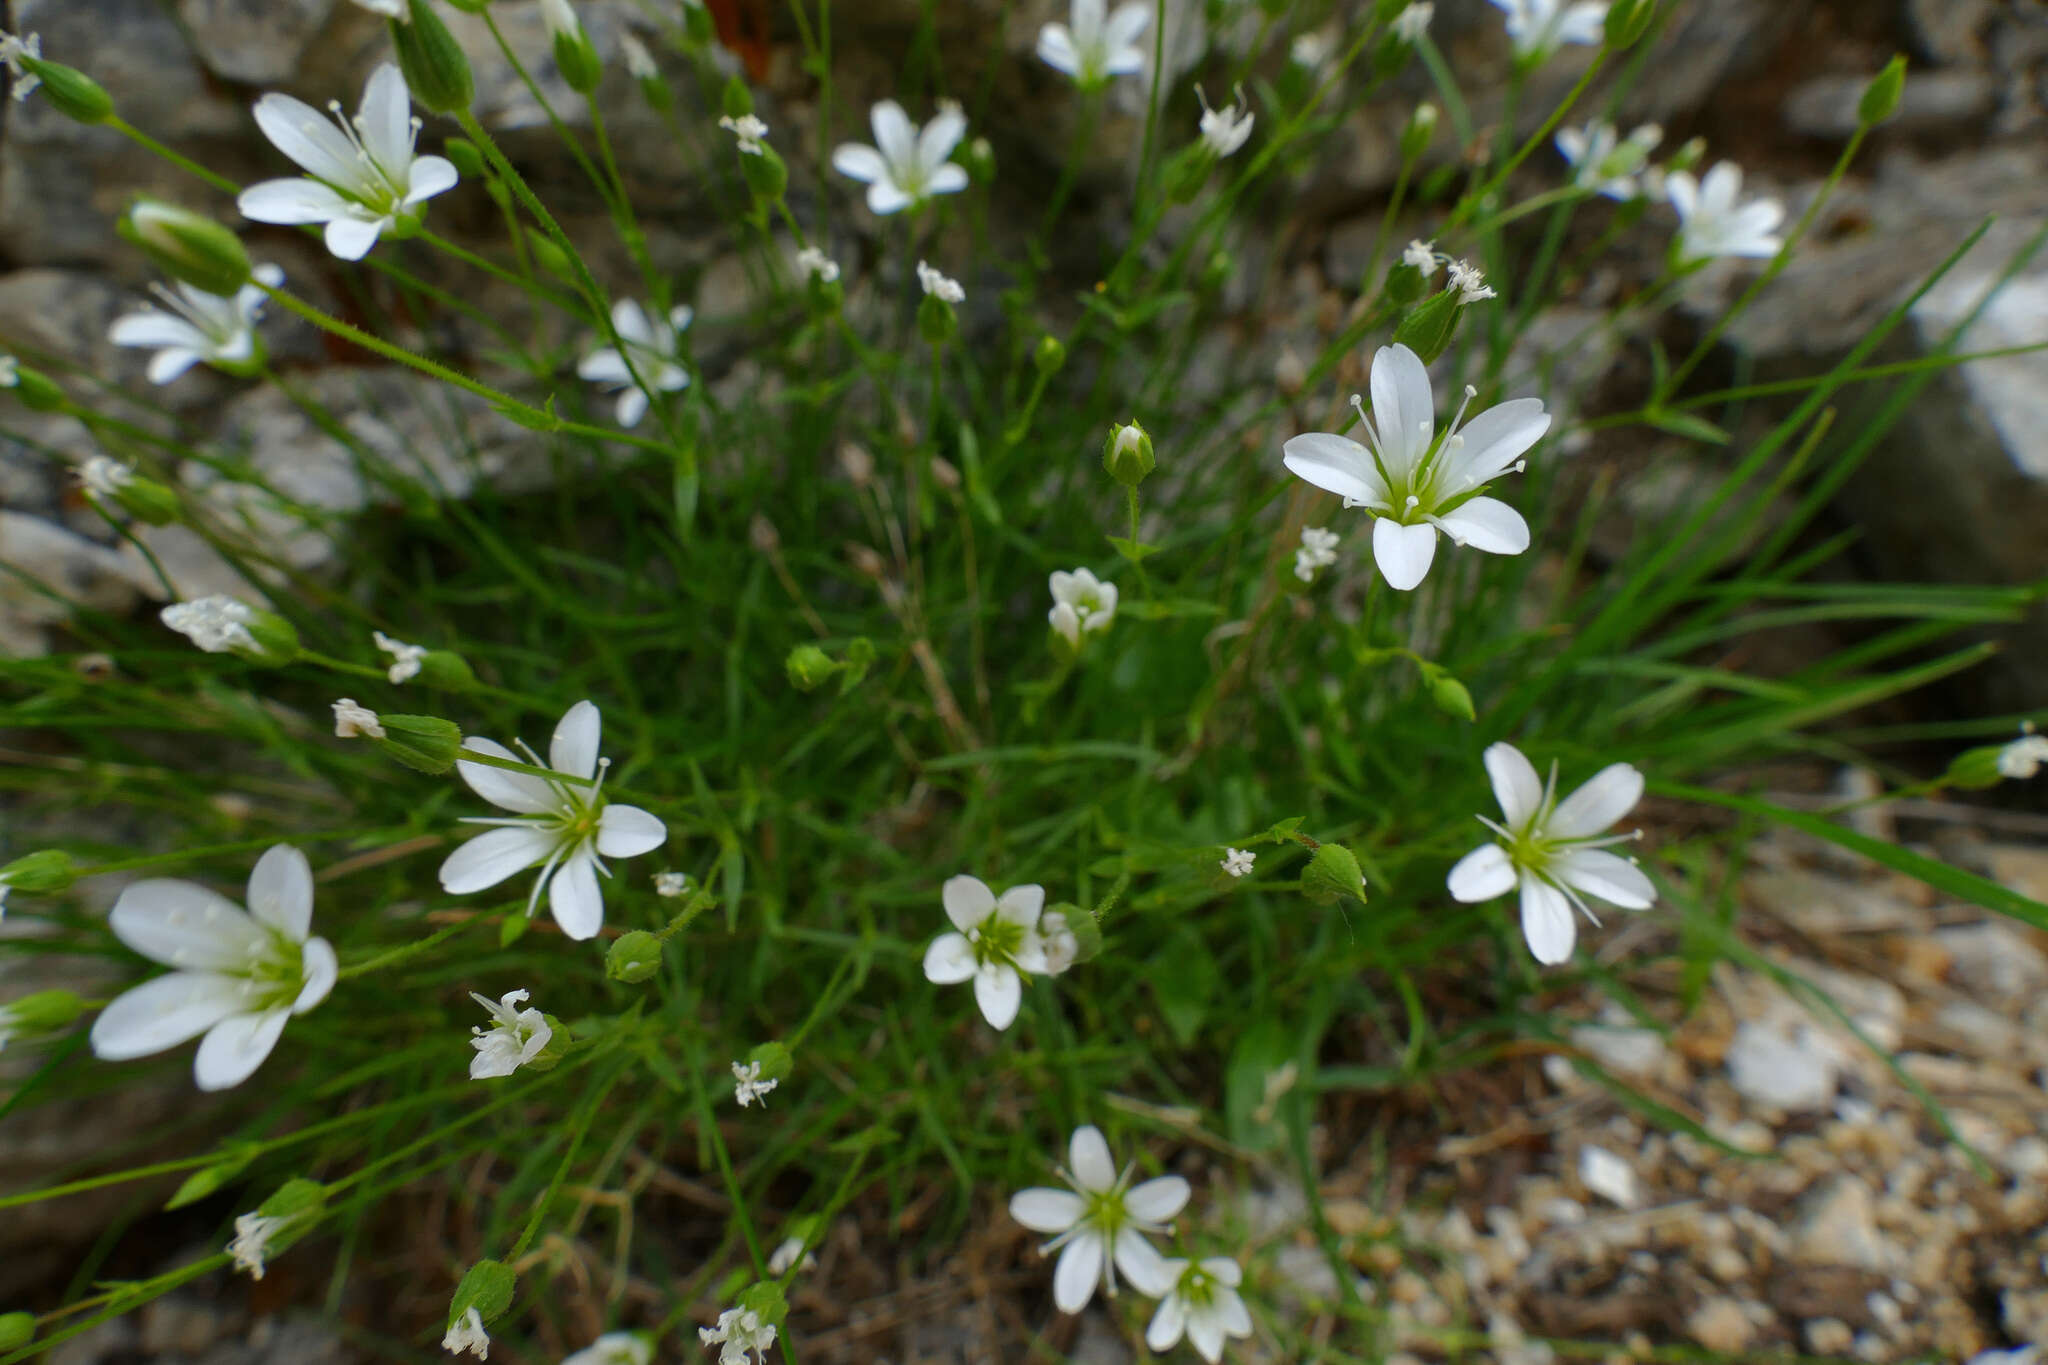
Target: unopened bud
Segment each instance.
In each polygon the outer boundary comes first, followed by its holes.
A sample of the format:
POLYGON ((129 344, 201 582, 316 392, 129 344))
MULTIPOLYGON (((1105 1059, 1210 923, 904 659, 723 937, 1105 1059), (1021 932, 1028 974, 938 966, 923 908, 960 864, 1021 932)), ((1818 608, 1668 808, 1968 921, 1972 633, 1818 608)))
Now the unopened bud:
POLYGON ((760 1079, 778 1081, 786 1079, 793 1070, 793 1056, 789 1048, 780 1042, 770 1041, 756 1046, 747 1053, 745 1060, 749 1065, 758 1064, 760 1079))
POLYGON ((479 179, 484 178, 487 163, 480 150, 467 138, 454 137, 443 140, 442 153, 456 168, 459 174, 466 178, 479 179))
POLYGON ((528 245, 536 262, 544 269, 558 278, 572 283, 577 280, 575 269, 568 256, 551 238, 536 232, 528 232, 528 245))
POLYGON ((19 1037, 53 1033, 68 1026, 84 1012, 85 1002, 69 990, 48 990, 30 994, 0 1007, 0 1022, 6 1025, 5 1031, 19 1037))
POLYGON ((487 1323, 501 1316, 510 1308, 516 1292, 516 1273, 508 1265, 489 1259, 477 1262, 465 1273, 451 1297, 448 1320, 451 1326, 465 1317, 474 1308, 481 1319, 487 1323))
POLYGON ((606 955, 606 973, 611 979, 630 984, 638 984, 651 978, 659 971, 662 963, 662 944, 653 933, 642 930, 632 930, 621 935, 609 948, 606 955))
POLYGON ((716 34, 715 20, 701 0, 682 0, 682 6, 685 36, 691 45, 701 47, 714 41, 716 34))
POLYGON ((1604 42, 1608 49, 1618 51, 1633 45, 1644 35, 1656 14, 1656 0, 1614 0, 1607 12, 1604 23, 1604 42))
POLYGON ((1104 469, 1119 483, 1127 487, 1137 487, 1157 465, 1152 439, 1136 421, 1114 426, 1105 443, 1103 454, 1104 469))
POLYGON ((1440 667, 1431 665, 1424 668, 1424 680, 1434 704, 1443 712, 1468 722, 1476 721, 1476 712, 1470 692, 1461 681, 1440 667))
POLYGON ((786 657, 785 670, 791 685, 804 692, 810 692, 822 686, 840 667, 822 648, 812 644, 802 644, 793 648, 786 657))
POLYGON ((35 411, 52 412, 64 410, 68 405, 68 399, 62 389, 41 371, 17 364, 7 367, 0 367, 0 386, 9 390, 26 406, 35 411))
POLYGON ((434 649, 421 656, 418 678, 427 685, 453 691, 468 690, 476 685, 476 676, 464 657, 453 651, 434 649))
POLYGON ((78 876, 74 861, 67 852, 52 849, 30 853, 0 868, 0 886, 37 894, 55 894, 67 890, 78 876))
POLYGON ((987 138, 978 136, 967 143, 956 158, 974 183, 985 185, 994 182, 997 166, 992 145, 987 138))
POLYGON ((840 687, 841 696, 848 693, 863 680, 875 661, 876 651, 872 641, 864 637, 856 637, 847 645, 846 656, 841 665, 842 673, 840 687))
POLYGON ((1424 153, 1432 141, 1439 117, 1436 106, 1428 102, 1417 104, 1400 137, 1400 153, 1404 162, 1414 162, 1424 153))
POLYGON ((173 489, 155 480, 142 476, 130 476, 111 495, 117 504, 136 518, 151 525, 160 526, 168 525, 180 519, 182 508, 181 500, 173 489))
POLYGON ((729 78, 721 93, 721 112, 723 116, 737 120, 754 112, 754 102, 746 81, 736 74, 729 78))
POLYGON ((255 1210, 263 1217, 297 1220, 316 1213, 324 1206, 326 1189, 321 1183, 301 1177, 288 1180, 255 1210))
POLYGON ((1057 373, 1064 365, 1067 353, 1065 345, 1056 337, 1048 334, 1041 337, 1035 348, 1033 358, 1035 366, 1039 373, 1046 375, 1057 373))
POLYGON ((1958 755, 1951 762, 1943 778, 1944 785, 1963 790, 1981 790, 1998 785, 2005 778, 1999 765, 2004 746, 1995 745, 1969 749, 1958 755))
POLYGON ((916 314, 920 334, 927 343, 935 346, 942 345, 957 333, 957 315, 952 304, 937 294, 927 293, 921 300, 916 314))
POLYGON ((1906 61, 1903 55, 1895 55, 1882 71, 1869 83, 1861 97, 1858 108, 1859 123, 1866 129, 1891 118, 1900 104, 1906 77, 1906 61))
POLYGON ((1425 364, 1433 363, 1448 346, 1453 336, 1460 305, 1460 290, 1448 287, 1409 312, 1395 329, 1394 341, 1414 351, 1425 364))
POLYGON ((46 102, 66 116, 78 122, 91 125, 104 123, 114 115, 114 104, 108 92, 97 82, 76 68, 23 53, 16 57, 24 70, 40 80, 40 93, 46 102))
POLYGON ((578 93, 587 94, 596 88, 602 76, 602 64, 588 35, 567 0, 540 0, 541 14, 551 37, 553 54, 558 70, 566 84, 578 93))
POLYGON ((1346 900, 1355 900, 1362 904, 1366 902, 1364 879, 1355 855, 1340 843, 1322 843, 1316 849, 1301 877, 1301 886, 1304 893, 1317 903, 1328 904, 1346 900))
POLYGON ((474 99, 474 81, 466 54, 427 0, 409 0, 409 22, 393 21, 388 25, 394 50, 412 97, 422 107, 441 114, 457 114, 468 110, 474 99))
POLYGON ((13 1350, 28 1344, 34 1339, 36 1316, 31 1312, 18 1310, 0 1314, 0 1351, 13 1350))
POLYGON ((157 200, 144 199, 137 201, 117 227, 121 235, 142 250, 165 274, 206 292, 231 298, 251 279, 252 265, 244 247, 233 231, 207 216, 157 200))
POLYGON ((385 733, 377 743, 390 757, 420 772, 435 775, 448 773, 462 753, 462 735, 455 723, 439 717, 383 714, 378 717, 385 733))
POLYGON ((755 195, 760 199, 772 202, 782 197, 788 185, 788 172, 786 164, 773 147, 763 142, 758 152, 741 154, 739 158, 742 177, 755 195))

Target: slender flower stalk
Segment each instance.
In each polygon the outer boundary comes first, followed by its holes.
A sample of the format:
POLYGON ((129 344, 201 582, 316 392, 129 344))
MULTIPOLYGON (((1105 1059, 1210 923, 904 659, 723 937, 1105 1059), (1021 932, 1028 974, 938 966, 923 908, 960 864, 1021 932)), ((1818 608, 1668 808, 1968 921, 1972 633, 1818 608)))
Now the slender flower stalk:
POLYGON ((1132 1166, 1118 1173, 1101 1131, 1090 1124, 1077 1129, 1069 1142, 1070 1168, 1057 1172, 1070 1189, 1030 1188, 1015 1194, 1009 1203, 1011 1217, 1033 1231, 1055 1235, 1040 1251, 1061 1250, 1054 1274, 1054 1303, 1064 1313, 1078 1313, 1086 1306, 1099 1282, 1114 1297, 1118 1269, 1141 1292, 1154 1297, 1169 1292, 1174 1278, 1146 1235, 1167 1233, 1172 1220, 1187 1203, 1191 1190, 1185 1178, 1169 1174, 1131 1186, 1132 1166))

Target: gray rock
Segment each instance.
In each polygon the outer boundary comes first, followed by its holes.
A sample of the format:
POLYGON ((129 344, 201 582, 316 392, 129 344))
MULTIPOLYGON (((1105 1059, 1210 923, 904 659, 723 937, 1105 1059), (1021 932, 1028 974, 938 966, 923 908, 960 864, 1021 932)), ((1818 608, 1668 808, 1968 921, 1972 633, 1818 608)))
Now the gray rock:
POLYGON ((1987 55, 1983 37, 1997 13, 1999 0, 1906 0, 1905 12, 1908 29, 1920 51, 1927 59, 1944 64, 1980 62, 1987 55))
MULTIPOLYGON (((1886 134, 1928 135, 1977 128, 1997 105, 1998 84, 1990 72, 1979 69, 1958 69, 1908 76, 1895 116, 1882 126, 1886 134)), ((1859 127, 1858 106, 1870 80, 1867 76, 1822 76, 1797 87, 1787 99, 1784 111, 1786 127, 1803 136, 1845 141, 1859 127)))
POLYGON ((1896 1249, 1886 1242, 1877 1226, 1872 1193, 1862 1180, 1850 1174, 1834 1174, 1800 1201, 1791 1233, 1791 1255, 1793 1260, 1812 1265, 1849 1266, 1876 1272, 1889 1271, 1898 1258, 1896 1249))
POLYGON ((215 73, 228 79, 253 83, 273 83, 288 80, 297 70, 302 56, 328 20, 336 0, 179 0, 178 13, 201 59, 215 73))
POLYGON ((126 613, 154 589, 138 561, 85 539, 54 523, 26 513, 0 509, 0 559, 13 571, 0 576, 0 657, 35 657, 50 651, 49 628, 69 618, 74 605, 117 614, 126 613))

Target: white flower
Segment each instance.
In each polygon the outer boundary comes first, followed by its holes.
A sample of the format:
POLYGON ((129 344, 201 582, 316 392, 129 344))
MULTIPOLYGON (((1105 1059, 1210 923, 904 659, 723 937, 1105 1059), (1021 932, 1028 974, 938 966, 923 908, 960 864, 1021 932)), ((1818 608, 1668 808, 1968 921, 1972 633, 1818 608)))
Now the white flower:
POLYGON ((341 698, 332 704, 336 736, 342 738, 366 737, 380 739, 385 737, 385 731, 376 713, 360 705, 350 698, 341 698))
POLYGON ((453 187, 459 178, 453 163, 439 156, 415 156, 414 143, 420 124, 411 114, 409 89, 397 65, 380 64, 366 82, 358 115, 344 119, 339 102, 330 104, 331 124, 310 106, 285 94, 267 93, 254 106, 256 121, 273 145, 308 172, 308 177, 267 180, 241 192, 238 209, 251 220, 279 224, 324 224, 327 249, 339 259, 360 260, 385 231, 401 236, 416 230, 424 201, 453 187))
POLYGON ((628 72, 635 80, 651 80, 660 78, 661 72, 649 49, 632 32, 621 32, 620 42, 628 72))
POLYGON ((1063 1247, 1054 1273, 1054 1301, 1061 1312, 1078 1313, 1090 1300, 1099 1281, 1113 1297, 1118 1269, 1145 1295, 1166 1294, 1173 1283, 1166 1264, 1144 1234, 1163 1233, 1190 1198, 1189 1182, 1177 1175, 1162 1176, 1130 1187, 1131 1166, 1118 1175, 1102 1132, 1090 1124, 1077 1129, 1070 1140, 1070 1169, 1057 1172, 1072 1189, 1031 1188, 1012 1196, 1009 1207, 1012 1218, 1035 1232, 1058 1234, 1041 1251, 1063 1247))
POLYGON ((1410 4, 1392 21, 1391 30, 1398 40, 1411 44, 1419 42, 1426 34, 1434 12, 1434 4, 1418 1, 1410 4))
MULTIPOLYGON (((552 916, 571 940, 591 939, 603 925, 603 905, 598 876, 609 874, 599 857, 626 858, 648 852, 666 840, 665 823, 642 808, 608 803, 601 794, 601 774, 610 762, 599 757, 601 722, 598 708, 586 699, 567 711, 553 733, 547 765, 520 741, 524 761, 577 779, 598 779, 598 785, 578 785, 458 760, 457 770, 473 791, 495 806, 519 813, 515 818, 467 818, 462 822, 499 826, 470 839, 446 858, 438 873, 444 891, 458 895, 487 889, 537 864, 543 865, 526 909, 532 915, 543 887, 549 888, 552 916)), ((463 742, 467 751, 517 761, 517 755, 488 739, 472 737, 463 742)))
POLYGON ((540 1054, 552 1039, 552 1029, 538 1008, 516 1008, 530 997, 524 989, 507 992, 497 1004, 480 994, 471 991, 471 998, 488 1011, 494 1020, 491 1029, 472 1026, 470 1044, 477 1054, 471 1061, 469 1073, 471 1079, 488 1079, 509 1076, 540 1054))
POLYGON ((1550 420, 1538 398, 1515 399, 1486 410, 1461 427, 1457 418, 1439 441, 1434 434, 1433 392, 1420 357, 1402 344, 1378 350, 1371 369, 1372 418, 1358 409, 1371 449, 1336 434, 1312 433, 1294 437, 1284 445, 1286 467, 1311 484, 1344 497, 1346 507, 1364 507, 1374 512, 1373 554, 1390 587, 1406 592, 1421 583, 1433 560, 1438 530, 1460 543, 1494 554, 1520 554, 1528 548, 1531 533, 1521 515, 1503 502, 1479 495, 1488 482, 1509 471, 1547 430, 1550 420))
POLYGON ((247 624, 254 620, 254 609, 236 599, 222 595, 214 595, 186 602, 173 604, 162 609, 159 617, 167 627, 187 636, 203 652, 222 653, 240 649, 255 650, 257 643, 247 624))
POLYGON ((357 5, 372 13, 402 22, 410 22, 410 14, 403 0, 353 0, 357 5))
POLYGON ((0 353, 0 388, 15 388, 19 382, 19 371, 17 359, 12 354, 0 353))
POLYGON ((17 101, 24 101, 41 83, 41 78, 31 70, 23 59, 41 59, 40 35, 31 32, 21 39, 0 29, 0 64, 4 64, 12 79, 12 96, 17 101))
POLYGON ((1238 1290, 1243 1275, 1235 1259, 1214 1256, 1195 1263, 1175 1257, 1162 1261, 1173 1287, 1161 1301, 1146 1332, 1146 1344, 1154 1352, 1164 1352, 1176 1344, 1184 1333, 1199 1355, 1212 1365, 1221 1360, 1225 1338, 1248 1338, 1254 1327, 1238 1290))
POLYGON ((539 5, 544 24, 551 39, 557 36, 566 36, 573 39, 582 34, 582 28, 568 0, 539 0, 539 5))
POLYGON ((1432 243, 1419 240, 1412 240, 1403 251, 1403 261, 1421 272, 1426 280, 1432 278, 1439 267, 1439 261, 1432 243))
POLYGON ((779 1081, 773 1078, 763 1079, 761 1063, 757 1061, 741 1062, 735 1061, 730 1064, 735 1081, 735 1100, 743 1108, 758 1102, 765 1106, 765 1096, 777 1087, 779 1081))
POLYGON ((764 141, 768 134, 768 126, 754 114, 746 114, 736 119, 729 116, 720 117, 719 126, 735 135, 738 151, 745 154, 764 155, 764 141))
POLYGON ((95 1054, 105 1060, 126 1060, 163 1051, 204 1033, 193 1066, 198 1087, 210 1091, 233 1087, 249 1077, 272 1051, 290 1016, 307 1012, 327 996, 337 977, 337 956, 325 939, 310 936, 314 881, 304 854, 282 843, 266 851, 253 868, 247 887, 248 910, 193 882, 148 878, 125 887, 110 914, 109 928, 129 948, 175 970, 125 991, 98 1016, 89 1035, 95 1054))
POLYGON ((1241 878, 1253 872, 1256 856, 1254 851, 1226 847, 1225 856, 1219 865, 1221 869, 1233 878, 1241 878))
POLYGON ((638 424, 649 408, 649 390, 666 393, 684 390, 690 383, 689 373, 677 360, 677 335, 690 326, 694 315, 689 305, 677 305, 669 310, 666 320, 650 317, 635 300, 626 299, 615 302, 611 310, 612 326, 625 350, 607 346, 592 350, 578 362, 578 377, 619 391, 615 415, 619 425, 629 428, 638 424))
POLYGON ((1530 61, 1546 60, 1564 43, 1598 45, 1604 41, 1604 24, 1609 5, 1607 0, 1490 0, 1494 5, 1506 12, 1506 29, 1518 58, 1530 61))
POLYGON ((1460 258, 1451 262, 1449 266, 1449 287, 1459 290, 1461 296, 1459 302, 1464 305, 1470 305, 1496 296, 1496 291, 1485 284, 1483 272, 1460 258))
POLYGON ((936 297, 949 304, 959 304, 965 301, 964 288, 957 282, 921 260, 917 264, 916 271, 923 291, 926 295, 936 297))
POLYGON ((1031 883, 1008 888, 999 899, 985 883, 971 875, 956 875, 942 884, 942 905, 955 930, 941 935, 929 945, 922 964, 927 979, 936 984, 954 984, 972 979, 979 1008, 990 1025, 1001 1031, 1013 1023, 1022 1002, 1022 975, 1047 973, 1046 951, 1039 927, 1044 898, 1043 887, 1031 883))
POLYGON ((1256 116, 1250 111, 1241 87, 1236 91, 1234 103, 1219 110, 1210 109, 1201 88, 1196 86, 1197 96, 1203 110, 1199 124, 1201 139, 1218 159, 1227 158, 1242 147, 1249 138, 1256 116))
POLYGON ((1105 0, 1071 0, 1070 24, 1051 22, 1043 25, 1037 41, 1036 54, 1049 65, 1073 78, 1084 90, 1100 84, 1110 77, 1141 72, 1145 65, 1145 49, 1135 41, 1146 29, 1152 17, 1149 3, 1124 3, 1105 18, 1105 0))
POLYGON ((1556 768, 1545 784, 1524 754, 1506 742, 1488 746, 1483 757, 1504 820, 1477 817, 1500 838, 1468 853, 1449 871, 1448 888, 1456 900, 1469 903, 1491 899, 1519 886, 1522 929, 1533 955, 1542 964, 1557 964, 1570 958, 1575 939, 1574 906, 1594 920, 1582 896, 1589 895, 1627 909, 1647 909, 1655 899, 1654 886, 1633 862, 1602 850, 1602 846, 1631 841, 1636 835, 1598 836, 1635 806, 1645 788, 1643 774, 1627 763, 1610 764, 1561 803, 1556 798, 1556 768))
POLYGON ((1049 622, 1054 631, 1070 645, 1078 647, 1083 634, 1107 630, 1113 622, 1118 602, 1118 590, 1113 583, 1099 580, 1089 569, 1080 568, 1071 572, 1055 571, 1049 576, 1049 587, 1055 602, 1049 613, 1049 622))
POLYGON ((763 1323, 754 1311, 741 1308, 731 1308, 721 1313, 714 1328, 699 1328, 700 1341, 705 1345, 721 1344, 720 1365, 749 1365, 750 1358, 758 1365, 776 1342, 777 1328, 771 1323, 763 1323))
POLYGON ((96 455, 90 458, 80 468, 77 475, 80 486, 88 497, 95 499, 112 498, 117 496, 121 488, 133 480, 134 474, 129 467, 109 457, 96 455))
MULTIPOLYGON (((259 342, 254 328, 269 295, 257 284, 244 285, 232 298, 208 293, 178 280, 169 288, 155 284, 151 290, 170 311, 149 306, 114 321, 108 339, 119 346, 157 348, 147 367, 147 378, 156 385, 168 384, 201 361, 233 373, 247 374, 259 360, 259 342)), ((273 264, 262 264, 252 272, 255 279, 273 288, 283 284, 283 271, 273 264)))
POLYGON ((1565 128, 1556 133, 1555 144, 1559 152, 1574 169, 1572 183, 1579 188, 1621 201, 1632 200, 1644 191, 1640 176, 1652 151, 1662 139, 1662 128, 1653 124, 1640 125, 1622 142, 1614 125, 1597 120, 1581 128, 1565 128))
POLYGON ((1078 956, 1079 941, 1065 914, 1057 910, 1043 913, 1038 926, 1045 962, 1045 975, 1059 975, 1072 968, 1078 956))
POLYGON ((373 640, 378 649, 393 656, 393 661, 387 671, 387 678, 393 684, 401 684, 418 675, 428 651, 426 647, 407 643, 394 639, 379 631, 373 631, 373 640))
POLYGON ((1332 44, 1328 35, 1318 29, 1295 36, 1290 46, 1290 61, 1299 66, 1311 70, 1321 67, 1330 55, 1332 44))
POLYGON ((1743 173, 1735 163, 1725 161, 1713 166, 1700 181, 1687 171, 1671 171, 1666 178, 1666 191, 1681 220, 1675 247, 1680 262, 1690 262, 1725 256, 1768 258, 1776 255, 1784 244, 1775 231, 1785 217, 1782 203, 1766 197, 1738 205, 1743 173))
POLYGON ((666 871, 656 874, 654 879, 656 895, 666 898, 676 898, 686 895, 690 888, 690 878, 688 874, 672 871, 666 871))
POLYGON ((2034 778, 2044 763, 2048 763, 2048 738, 2037 734, 2032 722, 2023 723, 2021 737, 2001 747, 1997 760, 1997 769, 2002 776, 2022 780, 2034 778))
POLYGON ((823 283, 832 283, 840 278, 840 267, 822 249, 815 247, 805 247, 796 254, 796 265, 808 276, 814 277, 823 283))
POLYGON ((767 1261, 768 1275, 779 1277, 785 1275, 794 1267, 801 1271, 813 1270, 817 1263, 814 1255, 804 1252, 804 1238, 792 1236, 780 1243, 767 1261), (797 1263, 801 1255, 801 1266, 797 1263))
POLYGON ((1317 570, 1335 563, 1340 536, 1324 528, 1304 527, 1301 533, 1301 546, 1296 552, 1294 573, 1302 581, 1311 582, 1317 570))
POLYGON ((264 1278, 270 1242, 279 1232, 297 1220, 295 1216, 267 1216, 253 1212, 237 1216, 235 1222, 235 1235, 227 1248, 234 1261, 234 1269, 247 1272, 255 1281, 264 1278))
POLYGON ((652 1342, 642 1333, 614 1332, 602 1335, 589 1346, 565 1358, 561 1365, 649 1365, 653 1355, 652 1342))
POLYGON ((442 1341, 443 1349, 458 1356, 466 1350, 479 1359, 487 1359, 490 1340, 484 1328, 480 1311, 473 1305, 458 1319, 449 1326, 442 1341))
POLYGON ((869 209, 877 215, 892 214, 921 203, 932 195, 960 192, 970 183, 965 169, 947 159, 966 131, 966 117, 957 105, 942 102, 938 115, 920 130, 894 100, 884 100, 871 108, 871 124, 877 145, 846 143, 835 149, 831 164, 842 174, 868 185, 866 198, 869 209))

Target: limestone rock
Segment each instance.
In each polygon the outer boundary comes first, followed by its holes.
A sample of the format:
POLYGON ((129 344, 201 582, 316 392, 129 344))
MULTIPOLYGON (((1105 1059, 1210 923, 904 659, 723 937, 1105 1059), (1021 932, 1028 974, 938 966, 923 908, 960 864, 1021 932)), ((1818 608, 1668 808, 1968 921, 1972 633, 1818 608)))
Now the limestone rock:
POLYGON ((1801 1201, 1791 1233, 1791 1257, 1804 1264, 1848 1266, 1881 1273, 1894 1267, 1895 1254, 1878 1229, 1871 1192, 1864 1182, 1853 1175, 1839 1174, 1828 1178, 1801 1201))
POLYGON ((202 60, 213 71, 226 79, 269 85, 287 80, 297 71, 301 57, 327 21, 337 0, 179 0, 178 14, 202 60))

